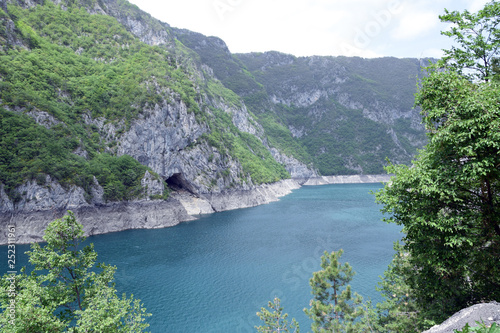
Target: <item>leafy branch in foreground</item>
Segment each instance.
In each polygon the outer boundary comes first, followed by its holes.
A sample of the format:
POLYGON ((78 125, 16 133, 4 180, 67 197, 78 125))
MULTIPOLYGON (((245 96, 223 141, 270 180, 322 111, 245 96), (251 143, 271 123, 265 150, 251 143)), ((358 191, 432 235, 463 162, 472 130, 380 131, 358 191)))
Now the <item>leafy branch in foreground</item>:
POLYGON ((70 210, 67 215, 50 223, 43 238, 48 243, 43 247, 36 243, 31 245, 31 251, 27 252, 30 263, 35 266, 33 272, 28 276, 23 268, 22 274, 13 276, 4 276, 0 283, 0 301, 3 311, 0 315, 0 327, 2 332, 102 332, 111 333, 120 332, 127 333, 143 331, 150 325, 144 322, 149 315, 138 299, 134 301, 133 296, 121 298, 117 296, 113 281, 116 267, 103 264, 96 265, 100 272, 94 268, 97 256, 92 244, 79 249, 85 239, 82 228, 70 210), (14 322, 7 311, 13 296, 8 292, 13 283, 15 287, 15 306, 16 314, 14 322))
POLYGON ((465 326, 462 330, 454 330, 454 332, 459 333, 473 333, 471 332, 478 333, 500 333, 500 328, 496 323, 492 323, 492 325, 491 326, 487 326, 483 323, 475 322, 479 325, 471 328, 468 323, 465 326))
POLYGON ((498 299, 500 288, 500 273, 498 264, 500 259, 500 110, 498 99, 500 88, 496 83, 473 83, 453 72, 433 72, 424 80, 416 101, 424 114, 424 121, 429 131, 429 144, 417 157, 412 168, 404 166, 389 166, 388 171, 396 175, 377 197, 385 206, 383 210, 391 216, 385 220, 403 225, 405 249, 409 254, 409 262, 414 269, 410 272, 409 285, 414 292, 422 317, 438 321, 443 320, 458 310, 479 302, 498 299))
POLYGON ((393 259, 381 280, 377 289, 384 298, 384 301, 376 304, 376 332, 393 332, 404 333, 421 332, 428 326, 435 324, 422 322, 417 308, 415 302, 414 292, 409 286, 409 280, 410 274, 413 268, 409 262, 408 253, 404 251, 403 246, 396 241, 394 248, 396 252, 393 259))
POLYGON ((500 45, 500 29, 498 29, 500 22, 500 3, 495 1, 491 1, 481 10, 476 13, 471 13, 466 10, 462 13, 455 11, 451 12, 445 9, 445 15, 438 16, 442 22, 452 23, 450 30, 441 32, 444 35, 453 38, 458 45, 453 47, 449 50, 444 50, 445 56, 442 61, 449 68, 460 74, 473 79, 489 80, 494 71, 493 67, 498 56, 500 45))
POLYGON ((304 309, 304 312, 313 320, 312 327, 313 332, 361 332, 363 323, 357 320, 365 313, 361 306, 362 298, 358 293, 352 293, 349 283, 355 274, 351 266, 347 263, 341 264, 339 260, 343 253, 343 249, 332 253, 325 252, 321 259, 321 270, 313 273, 310 283, 314 297, 310 303, 311 309, 304 309))

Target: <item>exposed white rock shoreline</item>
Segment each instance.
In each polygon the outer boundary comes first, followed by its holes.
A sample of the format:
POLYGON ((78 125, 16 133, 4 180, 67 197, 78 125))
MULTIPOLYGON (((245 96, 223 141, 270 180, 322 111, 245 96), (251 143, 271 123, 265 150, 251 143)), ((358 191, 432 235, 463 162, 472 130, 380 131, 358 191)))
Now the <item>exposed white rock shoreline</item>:
POLYGON ((330 176, 313 178, 306 180, 287 179, 276 183, 260 185, 248 190, 237 190, 211 194, 194 195, 183 191, 175 193, 167 200, 140 200, 134 201, 71 207, 42 210, 30 210, 4 211, 0 213, 0 246, 8 243, 8 225, 15 225, 16 244, 35 242, 40 242, 48 223, 63 216, 67 209, 71 209, 75 214, 78 220, 83 226, 84 231, 87 236, 133 229, 150 229, 174 226, 182 222, 197 219, 196 215, 256 206, 273 202, 299 188, 303 185, 319 185, 341 183, 372 183, 389 181, 389 177, 385 175, 377 176, 330 176))
POLYGON ((309 178, 303 185, 307 186, 312 185, 341 184, 364 183, 377 183, 381 182, 384 183, 390 181, 390 175, 385 174, 383 175, 351 175, 329 176, 324 176, 312 178, 309 178))

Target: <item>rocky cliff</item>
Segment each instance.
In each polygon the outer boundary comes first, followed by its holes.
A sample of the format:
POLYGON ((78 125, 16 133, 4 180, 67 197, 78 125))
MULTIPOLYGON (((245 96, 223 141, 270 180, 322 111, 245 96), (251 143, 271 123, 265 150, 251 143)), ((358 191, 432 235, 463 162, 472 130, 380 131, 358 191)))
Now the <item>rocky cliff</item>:
POLYGON ((471 329, 470 331, 477 331, 473 328, 478 327, 478 323, 486 325, 486 327, 490 327, 495 322, 498 328, 500 325, 500 304, 494 301, 489 303, 480 303, 461 310, 439 325, 438 324, 427 330, 422 333, 453 333, 457 330, 462 331, 467 323, 471 329))
MULTIPOLYGON (((107 204, 89 204, 84 200, 81 189, 75 187, 66 192, 58 183, 48 184, 42 187, 36 184, 29 184, 25 185, 30 201, 20 209, 12 209, 13 204, 7 197, 2 187, 0 191, 0 201, 4 210, 0 214, 0 245, 8 243, 8 226, 16 226, 16 243, 20 244, 41 241, 45 229, 50 222, 63 216, 67 210, 72 210, 83 227, 86 236, 132 229, 144 228, 148 229, 161 228, 173 226, 181 222, 196 219, 196 215, 205 214, 234 209, 251 207, 272 202, 300 187, 296 181, 289 179, 270 184, 256 186, 250 189, 233 190, 224 192, 196 195, 183 191, 178 191, 166 200, 155 200, 147 199, 106 203, 107 204)), ((147 181, 147 175, 143 178, 147 181)))
POLYGON ((396 163, 409 163, 416 150, 425 144, 426 138, 419 111, 413 108, 413 97, 418 79, 426 74, 421 70, 433 59, 401 59, 391 58, 369 59, 341 57, 301 57, 275 52, 240 54, 231 54, 222 40, 215 37, 208 37, 182 29, 171 29, 174 35, 198 54, 203 62, 212 68, 215 76, 225 85, 240 95, 266 131, 269 141, 284 151, 293 146, 292 155, 304 161, 309 161, 324 175, 349 174, 381 174, 387 158, 396 163))

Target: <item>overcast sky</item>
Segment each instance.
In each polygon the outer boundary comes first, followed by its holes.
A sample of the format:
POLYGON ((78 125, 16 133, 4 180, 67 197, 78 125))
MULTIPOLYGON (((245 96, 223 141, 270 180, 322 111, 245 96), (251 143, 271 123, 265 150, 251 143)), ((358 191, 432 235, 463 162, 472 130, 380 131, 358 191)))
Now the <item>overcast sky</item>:
POLYGON ((450 38, 440 35, 440 31, 448 29, 448 25, 440 22, 438 16, 444 13, 444 8, 461 11, 465 9, 475 12, 483 7, 487 0, 129 0, 154 17, 175 27, 188 29, 209 36, 217 36, 224 40, 232 53, 261 52, 273 50, 300 56, 318 55, 376 57, 386 56, 405 57, 441 57, 441 48, 448 48, 452 44, 450 38))

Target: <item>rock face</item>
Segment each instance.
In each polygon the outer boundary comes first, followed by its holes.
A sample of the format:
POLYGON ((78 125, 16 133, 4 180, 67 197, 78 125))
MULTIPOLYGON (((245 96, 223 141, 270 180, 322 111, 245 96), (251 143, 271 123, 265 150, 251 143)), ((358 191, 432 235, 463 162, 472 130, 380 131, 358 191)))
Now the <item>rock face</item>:
POLYGON ((473 305, 458 312, 441 324, 435 326, 428 330, 422 333, 452 333, 456 330, 460 330, 468 323, 470 327, 477 326, 477 322, 483 323, 488 326, 495 322, 500 328, 500 303, 496 302, 492 302, 488 303, 484 303, 473 305))
POLYGON ((292 190, 300 187, 298 183, 293 180, 284 180, 276 183, 261 185, 249 191, 233 191, 229 193, 213 193, 205 195, 205 197, 211 204, 215 211, 221 211, 251 207, 276 201, 281 197, 290 193, 292 190))
POLYGON ((165 103, 161 105, 156 104, 152 109, 144 110, 143 114, 131 125, 129 130, 119 137, 118 155, 126 154, 132 156, 142 164, 148 166, 166 180, 169 185, 195 193, 204 193, 219 192, 231 188, 232 184, 240 184, 238 189, 250 189, 253 184, 242 179, 243 171, 241 165, 230 156, 224 155, 199 138, 209 130, 206 124, 200 124, 193 113, 188 112, 186 105, 181 101, 173 104, 165 103), (229 170, 225 177, 219 177, 225 170, 229 170))
MULTIPOLYGON (((122 202, 99 206, 79 206, 72 210, 78 220, 82 225, 86 236, 132 229, 147 228, 161 228, 175 225, 182 221, 192 220, 193 218, 186 211, 179 201, 171 199, 166 201, 162 200, 122 202)), ((67 212, 63 209, 53 209, 54 210, 31 211, 18 211, 14 213, 6 213, 0 214, 0 226, 3 230, 0 234, 0 244, 7 244, 7 225, 16 225, 16 243, 20 244, 41 241, 45 229, 49 223, 55 219, 60 218, 67 212)))
POLYGON ((3 184, 0 185, 0 213, 5 214, 23 211, 25 212, 48 211, 54 209, 73 209, 90 205, 85 198, 85 193, 83 189, 73 185, 66 189, 61 186, 58 182, 52 181, 51 176, 47 176, 42 186, 35 181, 29 181, 17 188, 17 192, 22 194, 22 199, 15 204, 5 193, 3 184))
MULTIPOLYGON (((129 202, 121 202, 98 205, 83 204, 70 207, 65 195, 61 195, 57 187, 52 196, 38 206, 31 206, 31 210, 8 210, 13 204, 7 199, 2 185, 0 189, 0 202, 5 209, 0 215, 0 245, 8 243, 7 226, 12 225, 16 227, 16 244, 42 241, 42 237, 47 226, 52 220, 62 217, 68 208, 74 212, 77 219, 83 226, 83 230, 87 236, 132 229, 148 228, 148 229, 168 227, 173 226, 181 222, 195 219, 195 215, 233 209, 250 207, 275 201, 301 186, 293 180, 285 180, 273 184, 258 186, 251 189, 210 194, 199 197, 181 190, 167 200, 137 200, 129 202), (59 205, 49 209, 45 209, 46 203, 53 203, 56 198, 61 198, 59 205)), ((51 192, 41 192, 37 185, 30 184, 32 193, 42 193, 46 194, 51 192)), ((146 183, 151 178, 146 175, 143 179, 146 183)))
POLYGON ((150 174, 147 170, 144 176, 141 181, 141 185, 144 189, 144 191, 147 197, 157 196, 161 196, 163 195, 165 190, 164 185, 164 183, 158 179, 157 179, 150 174))
POLYGON ((271 148, 270 151, 274 159, 281 163, 281 164, 285 165, 286 169, 290 174, 292 178, 300 182, 304 181, 311 178, 318 177, 318 171, 309 167, 303 163, 292 157, 290 157, 282 153, 278 150, 274 148, 271 148))

